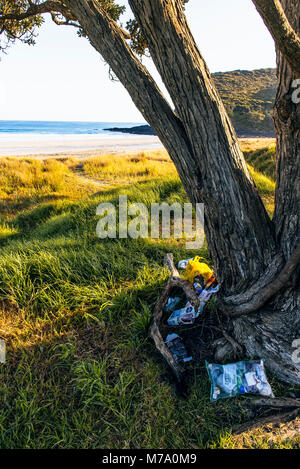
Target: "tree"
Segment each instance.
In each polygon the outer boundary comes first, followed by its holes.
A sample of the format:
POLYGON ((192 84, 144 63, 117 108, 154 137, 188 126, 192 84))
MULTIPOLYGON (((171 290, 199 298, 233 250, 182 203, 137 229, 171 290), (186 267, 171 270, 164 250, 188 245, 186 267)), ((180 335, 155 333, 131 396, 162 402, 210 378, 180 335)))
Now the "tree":
POLYGON ((190 31, 184 12, 184 0, 128 0, 135 18, 126 32, 117 22, 122 9, 113 0, 57 0, 53 1, 5 0, 0 2, 0 31, 5 37, 3 48, 16 38, 32 44, 36 30, 42 23, 42 14, 49 12, 56 24, 65 24, 77 27, 80 34, 87 36, 91 44, 102 56, 129 93, 134 103, 157 134, 172 158, 187 193, 192 203, 205 202, 205 229, 209 250, 221 286, 220 307, 231 317, 233 334, 249 356, 256 355, 265 359, 267 366, 286 382, 300 384, 300 365, 293 360, 293 341, 300 338, 300 176, 300 113, 299 104, 293 101, 293 83, 299 68, 299 60, 294 61, 294 55, 299 56, 299 0, 253 0, 277 43, 278 71, 279 85, 274 114, 277 137, 277 180, 275 217, 271 221, 249 173, 235 133, 204 60, 190 31), (141 52, 146 45, 176 108, 174 112, 135 52, 141 52))

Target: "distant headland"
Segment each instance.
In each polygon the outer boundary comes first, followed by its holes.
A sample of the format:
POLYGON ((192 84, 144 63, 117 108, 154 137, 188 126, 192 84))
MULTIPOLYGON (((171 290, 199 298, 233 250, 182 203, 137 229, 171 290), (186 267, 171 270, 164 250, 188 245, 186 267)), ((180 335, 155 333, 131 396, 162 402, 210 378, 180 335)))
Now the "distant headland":
MULTIPOLYGON (((213 73, 214 81, 229 115, 235 128, 237 134, 239 138, 262 137, 266 138, 275 136, 272 112, 278 84, 277 85, 276 69, 262 69, 250 71, 240 70, 229 72, 213 73)), ((116 128, 104 129, 114 132, 120 132, 132 134, 147 135, 156 135, 149 125, 142 125, 129 128, 116 128)))

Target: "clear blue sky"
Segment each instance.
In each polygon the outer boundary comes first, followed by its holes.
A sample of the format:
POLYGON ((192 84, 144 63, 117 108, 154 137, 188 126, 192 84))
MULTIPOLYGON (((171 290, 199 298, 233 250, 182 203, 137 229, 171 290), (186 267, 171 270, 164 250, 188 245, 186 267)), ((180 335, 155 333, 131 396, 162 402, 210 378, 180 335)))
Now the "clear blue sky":
MULTIPOLYGON (((108 77, 108 67, 86 39, 78 38, 74 28, 57 26, 48 19, 41 29, 35 47, 18 44, 12 46, 7 55, 3 57, 0 63, 0 120, 18 119, 23 120, 65 120, 142 122, 143 118, 120 83, 111 82, 108 77)), ((186 11, 189 23, 197 43, 212 72, 240 69, 250 70, 260 68, 275 67, 275 53, 273 40, 250 0, 189 0, 186 11)), ((157 74, 149 60, 144 62, 157 79, 157 74)), ((127 4, 125 0, 118 3, 127 4)))

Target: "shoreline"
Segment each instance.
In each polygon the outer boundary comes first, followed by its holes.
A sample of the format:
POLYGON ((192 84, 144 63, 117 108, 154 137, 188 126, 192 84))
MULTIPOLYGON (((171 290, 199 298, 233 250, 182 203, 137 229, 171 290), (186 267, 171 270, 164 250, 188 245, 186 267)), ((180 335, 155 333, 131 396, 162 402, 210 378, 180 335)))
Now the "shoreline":
MULTIPOLYGON (((77 138, 65 140, 56 140, 56 139, 40 141, 24 141, 20 140, 20 142, 6 141, 3 149, 3 142, 1 142, 0 153, 0 158, 28 158, 37 159, 60 158, 66 158, 71 157, 80 159, 111 154, 116 154, 137 153, 147 151, 164 150, 164 147, 157 136, 131 136, 129 137, 107 138, 100 137, 96 138, 77 138)), ((255 142, 260 148, 275 144, 275 138, 251 137, 238 139, 244 151, 248 149, 248 145, 252 146, 255 142)))

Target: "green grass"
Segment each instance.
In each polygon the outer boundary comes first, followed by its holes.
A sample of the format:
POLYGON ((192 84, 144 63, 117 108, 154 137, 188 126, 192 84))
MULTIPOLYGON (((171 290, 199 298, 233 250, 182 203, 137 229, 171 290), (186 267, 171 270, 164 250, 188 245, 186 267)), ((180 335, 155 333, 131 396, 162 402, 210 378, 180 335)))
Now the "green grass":
POLYGON ((132 184, 138 182, 150 180, 163 177, 168 179, 171 176, 176 176, 176 169, 166 151, 144 152, 132 155, 125 155, 121 158, 117 155, 109 155, 96 158, 88 158, 83 165, 83 170, 87 176, 107 182, 111 185, 132 184))
POLYGON ((268 212, 271 218, 273 216, 274 208, 274 196, 276 185, 275 181, 276 179, 276 148, 274 144, 263 148, 257 148, 244 150, 244 155, 248 165, 251 174, 254 180, 268 212))
POLYGON ((214 73, 213 77, 223 102, 236 130, 239 135, 274 135, 273 107, 276 95, 277 86, 276 69, 259 69, 261 70, 246 71, 240 70, 229 72, 214 73))
POLYGON ((87 185, 85 181, 80 180, 71 169, 78 164, 71 159, 62 160, 50 159, 46 160, 30 159, 0 158, 0 211, 1 215, 0 220, 7 219, 11 215, 29 208, 47 200, 77 199, 94 192, 92 184, 87 185))
POLYGON ((259 149, 253 150, 249 150, 244 152, 245 157, 248 163, 251 165, 260 173, 274 181, 276 180, 276 149, 275 145, 268 146, 270 147, 259 149))
MULTIPOLYGON (((209 383, 204 363, 195 361, 189 365, 188 398, 184 399, 178 396, 166 365, 147 336, 147 331, 154 305, 169 275, 162 267, 164 253, 173 252, 176 261, 198 254, 208 259, 206 247, 199 252, 186 251, 184 240, 98 240, 95 230, 97 221, 96 208, 101 201, 116 203, 120 194, 127 194, 129 202, 138 202, 187 201, 178 176, 171 174, 161 178, 95 192, 95 187, 85 185, 85 196, 79 200, 77 189, 61 189, 61 195, 52 200, 39 198, 39 192, 34 192, 29 208, 13 208, 1 226, 0 285, 0 337, 7 343, 7 363, 0 366, 0 448, 189 448, 268 447, 284 444, 281 442, 270 443, 268 434, 243 442, 230 435, 232 426, 247 420, 240 398, 209 404, 209 383)), ((260 190, 269 196, 273 186, 253 172, 260 190)), ((270 377, 276 393, 283 394, 289 391, 270 377)), ((300 447, 300 439, 295 437, 291 443, 284 443, 285 447, 300 447)), ((77 177, 69 172, 72 165, 68 163, 65 170, 71 179, 77 177)), ((24 188, 27 197, 32 185, 25 183, 24 188)), ((45 195, 53 195, 52 189, 58 194, 57 188, 45 190, 45 195)), ((55 164, 50 172, 58 174, 55 164)))

